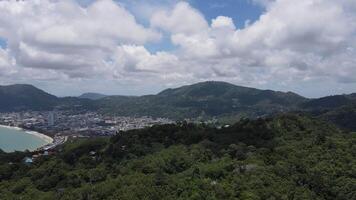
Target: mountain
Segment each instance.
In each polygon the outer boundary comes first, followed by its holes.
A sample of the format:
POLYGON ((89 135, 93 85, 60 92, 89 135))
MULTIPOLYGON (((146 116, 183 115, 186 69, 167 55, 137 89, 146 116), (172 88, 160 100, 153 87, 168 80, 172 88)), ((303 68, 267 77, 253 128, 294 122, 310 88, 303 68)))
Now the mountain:
POLYGON ((206 119, 217 118, 221 121, 232 122, 244 117, 253 118, 261 117, 282 112, 297 111, 302 111, 310 113, 316 117, 336 124, 340 127, 350 130, 356 130, 353 119, 356 119, 356 94, 328 96, 316 99, 308 99, 291 92, 281 92, 269 90, 262 90, 253 88, 238 86, 224 82, 208 81, 165 90, 155 95, 133 96, 106 96, 94 93, 81 94, 81 98, 75 97, 71 97, 59 98, 53 95, 47 93, 31 85, 21 85, 21 84, 5 86, 0 86, 0 112, 18 111, 25 110, 50 110, 54 109, 69 110, 85 110, 96 111, 106 114, 126 116, 141 116, 166 117, 175 120, 190 118, 206 119))
POLYGON ((298 105, 308 100, 301 96, 291 92, 280 92, 269 90, 261 90, 253 88, 243 87, 224 82, 208 81, 172 89, 168 89, 161 92, 156 95, 149 95, 136 97, 116 96, 111 96, 97 101, 97 106, 102 112, 106 113, 122 115, 131 115, 138 116, 147 115, 157 117, 166 117, 174 119, 205 117, 237 116, 242 117, 254 117, 263 116, 278 112, 283 112, 296 109, 298 105))
POLYGON ((108 96, 109 95, 106 95, 98 93, 85 93, 81 95, 77 98, 81 98, 95 100, 101 99, 108 96))
POLYGON ((23 84, 15 84, 17 85, 0 86, 0 111, 5 111, 28 110, 47 110, 52 108, 58 104, 59 100, 57 97, 47 93, 31 85, 23 84))
POLYGON ((317 109, 331 109, 336 108, 354 103, 356 103, 356 93, 352 94, 346 95, 336 95, 324 97, 316 99, 312 99, 302 104, 301 107, 303 108, 316 110, 317 109))
POLYGON ((346 95, 337 95, 324 97, 316 99, 312 99, 302 104, 300 107, 301 110, 306 110, 314 116, 324 120, 335 124, 341 128, 348 130, 356 131, 356 93, 346 95))
POLYGON ((79 109, 92 110, 96 109, 96 108, 92 101, 88 99, 84 99, 73 97, 69 97, 59 98, 46 92, 31 85, 25 84, 14 84, 16 85, 0 86, 0 112, 9 112, 29 110, 34 110, 38 111, 42 110, 65 109, 79 109))
POLYGON ((348 130, 352 131, 356 131, 356 104, 350 104, 348 105, 342 106, 334 109, 328 110, 317 115, 320 119, 331 122, 335 124, 339 127, 348 130))

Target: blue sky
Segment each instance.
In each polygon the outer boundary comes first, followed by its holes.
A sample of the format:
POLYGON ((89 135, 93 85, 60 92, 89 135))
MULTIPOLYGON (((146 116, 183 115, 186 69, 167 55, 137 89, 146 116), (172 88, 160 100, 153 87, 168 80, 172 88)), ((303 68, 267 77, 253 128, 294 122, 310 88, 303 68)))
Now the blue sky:
POLYGON ((257 4, 252 2, 252 0, 191 0, 190 2, 192 6, 200 10, 204 15, 208 21, 222 15, 231 17, 234 21, 237 28, 243 28, 247 20, 251 21, 251 23, 257 20, 262 13, 263 13, 264 9, 263 7, 257 4))
MULTIPOLYGON (((251 0, 186 0, 190 5, 201 12, 209 23, 214 19, 219 16, 227 16, 231 17, 234 21, 235 26, 240 29, 244 27, 246 22, 252 23, 256 21, 264 11, 263 6, 259 5, 251 0)), ((116 2, 125 6, 129 10, 136 15, 136 20, 142 24, 149 26, 149 16, 141 13, 141 9, 136 9, 139 7, 147 7, 152 6, 156 7, 171 6, 180 1, 174 0, 116 0, 116 2)), ((170 35, 164 34, 162 40, 158 42, 150 43, 146 44, 146 48, 153 53, 159 51, 171 51, 177 48, 171 44, 169 36, 170 35)), ((77 0, 81 5, 86 6, 90 5, 94 0, 77 0)))
MULTIPOLYGON (((228 16, 234 19, 236 26, 240 28, 244 26, 246 20, 250 20, 251 22, 256 21, 263 12, 264 8, 251 0, 187 0, 192 6, 202 12, 208 21, 210 21, 220 15, 228 16)), ((130 11, 135 12, 135 8, 139 4, 152 5, 159 6, 172 5, 179 1, 175 0, 116 0, 116 2, 120 3, 125 5, 130 11)), ((76 0, 82 5, 87 6, 95 0, 76 0)), ((146 21, 139 18, 137 19, 146 24, 148 20, 146 21)))
POLYGON ((2 48, 6 48, 6 44, 7 46, 6 41, 6 40, 2 38, 0 38, 0 47, 2 48))

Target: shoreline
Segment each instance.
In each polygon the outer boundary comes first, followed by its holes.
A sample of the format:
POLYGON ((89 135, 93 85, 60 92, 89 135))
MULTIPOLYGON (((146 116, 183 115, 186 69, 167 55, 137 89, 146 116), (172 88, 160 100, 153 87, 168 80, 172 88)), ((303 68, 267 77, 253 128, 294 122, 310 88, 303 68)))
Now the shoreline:
POLYGON ((46 142, 47 143, 41 146, 42 147, 38 147, 40 148, 49 144, 53 143, 54 139, 53 138, 42 133, 41 133, 34 131, 28 130, 18 127, 4 125, 0 125, 0 127, 5 128, 12 129, 25 132, 26 133, 34 136, 41 139, 42 140, 46 142))

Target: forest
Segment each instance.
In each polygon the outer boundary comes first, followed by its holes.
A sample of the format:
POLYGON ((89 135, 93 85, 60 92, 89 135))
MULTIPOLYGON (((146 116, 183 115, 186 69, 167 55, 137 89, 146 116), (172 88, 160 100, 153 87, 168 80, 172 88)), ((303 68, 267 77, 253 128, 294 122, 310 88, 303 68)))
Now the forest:
POLYGON ((296 200, 314 199, 343 200, 356 199, 356 134, 340 129, 329 123, 300 114, 283 114, 267 118, 253 120, 243 119, 228 127, 218 128, 203 124, 191 124, 183 121, 176 124, 161 125, 143 129, 120 132, 110 138, 83 139, 70 141, 58 149, 55 155, 41 157, 32 164, 24 164, 23 158, 30 155, 30 152, 0 153, 0 199, 45 200, 50 199, 72 200, 130 199, 134 200, 155 199, 197 199, 218 200, 222 199, 263 200, 291 199, 296 200))

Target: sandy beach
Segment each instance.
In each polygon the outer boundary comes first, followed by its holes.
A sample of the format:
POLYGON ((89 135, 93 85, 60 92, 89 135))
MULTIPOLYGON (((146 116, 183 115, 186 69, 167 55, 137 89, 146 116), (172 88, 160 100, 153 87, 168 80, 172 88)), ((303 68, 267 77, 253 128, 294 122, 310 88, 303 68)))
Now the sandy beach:
POLYGON ((27 133, 35 136, 46 142, 48 144, 52 143, 53 142, 53 138, 50 137, 44 134, 33 131, 26 130, 19 127, 8 126, 4 125, 0 125, 0 127, 11 129, 13 129, 23 131, 27 133))

